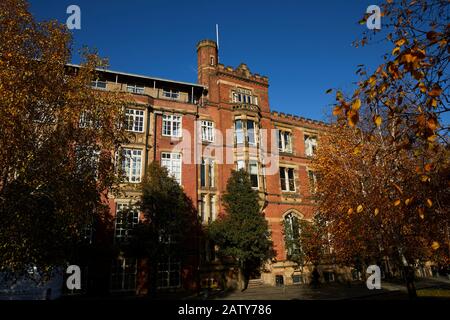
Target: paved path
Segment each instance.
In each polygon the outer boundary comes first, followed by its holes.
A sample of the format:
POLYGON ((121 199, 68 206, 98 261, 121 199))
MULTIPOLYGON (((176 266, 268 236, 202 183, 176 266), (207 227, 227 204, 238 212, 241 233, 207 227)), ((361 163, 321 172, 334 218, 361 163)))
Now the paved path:
MULTIPOLYGON (((250 288, 243 292, 238 291, 230 292, 225 292, 215 295, 209 297, 209 299, 234 300, 333 300, 356 299, 408 299, 406 287, 403 284, 390 282, 382 281, 382 289, 378 290, 369 290, 364 283, 354 283, 350 286, 335 283, 331 284, 324 284, 315 289, 307 285, 296 285, 281 287, 263 286, 250 288)), ((443 278, 427 278, 416 281, 416 289, 431 288, 442 288, 450 290, 450 280, 443 278)))

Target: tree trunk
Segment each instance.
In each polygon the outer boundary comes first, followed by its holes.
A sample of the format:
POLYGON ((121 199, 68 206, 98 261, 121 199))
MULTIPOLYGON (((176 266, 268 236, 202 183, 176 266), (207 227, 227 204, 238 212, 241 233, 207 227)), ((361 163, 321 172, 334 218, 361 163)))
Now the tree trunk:
POLYGON ((409 298, 413 299, 417 297, 417 294, 414 282, 414 270, 412 266, 410 266, 405 256, 402 251, 403 250, 399 250, 400 256, 401 261, 402 261, 404 273, 404 280, 405 280, 409 298))
POLYGON ((414 271, 413 267, 409 266, 404 266, 404 270, 405 276, 406 286, 408 291, 408 295, 410 299, 414 299, 417 298, 417 294, 414 282, 414 271))

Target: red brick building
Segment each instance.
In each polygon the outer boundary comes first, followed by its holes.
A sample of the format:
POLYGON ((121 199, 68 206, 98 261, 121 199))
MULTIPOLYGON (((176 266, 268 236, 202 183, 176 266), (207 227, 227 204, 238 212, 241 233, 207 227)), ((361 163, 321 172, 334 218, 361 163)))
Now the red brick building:
MULTIPOLYGON (((196 206, 202 222, 208 224, 224 212, 220 201, 232 169, 245 168, 250 174, 253 186, 259 192, 261 207, 269 224, 276 253, 276 260, 268 264, 267 270, 260 275, 261 281, 270 284, 283 277, 283 283, 302 282, 301 274, 288 259, 289 252, 284 244, 283 221, 290 221, 294 218, 311 220, 315 212, 313 192, 315 176, 309 165, 309 158, 314 152, 320 132, 326 127, 324 123, 274 111, 270 107, 268 90, 269 78, 251 72, 245 63, 233 68, 219 63, 216 42, 204 39, 197 44, 198 64, 198 84, 186 83, 111 71, 101 71, 99 79, 92 85, 101 90, 115 90, 126 91, 132 94, 134 101, 127 110, 127 129, 132 136, 131 143, 123 148, 125 158, 121 168, 125 169, 127 182, 122 187, 123 195, 109 199, 114 221, 114 239, 125 237, 129 230, 123 227, 120 210, 139 198, 139 184, 150 162, 159 161, 177 179, 196 206)), ((158 284, 161 289, 168 288, 191 287, 188 283, 197 276, 204 283, 217 283, 221 269, 214 261, 213 251, 206 242, 202 246, 200 263, 189 270, 178 261, 168 261, 159 272, 158 284), (201 274, 194 276, 195 271, 201 274)), ((120 258, 112 264, 109 284, 111 291, 141 291, 139 284, 139 266, 134 259, 120 258)), ((141 216, 136 211, 135 224, 141 216)))

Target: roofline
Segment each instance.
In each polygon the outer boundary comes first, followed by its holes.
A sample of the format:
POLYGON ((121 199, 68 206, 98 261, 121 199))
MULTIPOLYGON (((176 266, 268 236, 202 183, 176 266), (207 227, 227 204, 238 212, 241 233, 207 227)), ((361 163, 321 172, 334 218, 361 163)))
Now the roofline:
MULTIPOLYGON (((111 73, 121 75, 135 77, 150 80, 165 82, 184 85, 191 86, 199 88, 206 89, 206 87, 202 85, 194 83, 185 82, 177 81, 161 78, 152 77, 141 75, 136 74, 117 71, 104 69, 100 68, 96 68, 96 71, 103 72, 111 73)), ((81 65, 74 64, 70 63, 65 64, 68 66, 74 67, 81 68, 81 65)))

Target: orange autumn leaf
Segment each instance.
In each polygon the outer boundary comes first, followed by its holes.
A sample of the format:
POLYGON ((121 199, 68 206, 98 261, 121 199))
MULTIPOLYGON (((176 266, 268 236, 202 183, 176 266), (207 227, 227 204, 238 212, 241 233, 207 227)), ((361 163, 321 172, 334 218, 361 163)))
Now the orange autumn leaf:
POLYGON ((352 109, 356 111, 358 111, 360 109, 361 105, 361 101, 359 98, 355 100, 352 104, 352 109))
POLYGON ((436 251, 437 250, 440 248, 440 244, 436 241, 434 241, 431 246, 432 249, 436 251))
POLYGON ((373 120, 377 127, 380 127, 382 123, 382 119, 381 116, 377 115, 375 115, 373 120))

